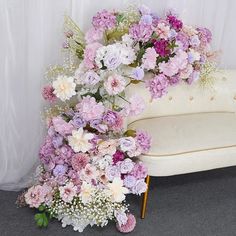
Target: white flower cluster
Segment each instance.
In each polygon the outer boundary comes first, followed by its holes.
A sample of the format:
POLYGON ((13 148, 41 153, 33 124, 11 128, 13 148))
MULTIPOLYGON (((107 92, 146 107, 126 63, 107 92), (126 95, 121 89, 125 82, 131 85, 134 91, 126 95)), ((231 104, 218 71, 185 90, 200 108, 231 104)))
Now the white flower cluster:
POLYGON ((75 231, 81 232, 89 225, 93 226, 94 225, 100 226, 102 227, 107 225, 109 220, 113 220, 116 212, 123 212, 128 211, 128 205, 120 202, 113 202, 111 198, 103 191, 97 190, 93 195, 92 200, 84 205, 80 198, 75 197, 70 204, 65 202, 60 198, 54 199, 51 205, 49 210, 51 214, 55 216, 56 218, 62 222, 62 227, 66 227, 67 225, 71 225, 75 231))
POLYGON ((97 51, 95 61, 98 67, 101 68, 105 67, 109 70, 114 70, 122 64, 127 65, 131 64, 135 59, 136 58, 134 49, 129 45, 125 43, 116 43, 109 45, 100 47, 97 51))

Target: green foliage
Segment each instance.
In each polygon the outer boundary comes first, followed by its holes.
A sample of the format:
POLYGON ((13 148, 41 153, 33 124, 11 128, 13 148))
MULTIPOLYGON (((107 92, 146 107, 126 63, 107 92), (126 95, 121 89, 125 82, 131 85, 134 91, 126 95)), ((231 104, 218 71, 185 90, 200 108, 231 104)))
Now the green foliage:
POLYGON ((42 228, 43 227, 47 227, 48 225, 48 217, 45 212, 41 212, 43 213, 39 213, 35 214, 35 217, 34 218, 36 222, 37 226, 42 228))
POLYGON ((123 134, 128 137, 128 136, 135 137, 136 137, 136 130, 132 130, 130 129, 128 130, 123 134))

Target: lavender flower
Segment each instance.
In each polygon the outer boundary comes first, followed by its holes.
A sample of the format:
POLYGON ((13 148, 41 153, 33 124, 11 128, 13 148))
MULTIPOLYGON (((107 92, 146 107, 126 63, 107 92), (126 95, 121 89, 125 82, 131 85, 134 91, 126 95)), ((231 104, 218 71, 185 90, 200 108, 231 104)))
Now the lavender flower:
POLYGON ((131 159, 127 158, 128 159, 123 160, 125 161, 119 162, 118 163, 120 167, 120 170, 121 174, 126 174, 132 171, 133 168, 135 164, 134 163, 131 159))
POLYGON ((68 168, 67 165, 57 165, 53 170, 53 175, 57 177, 58 176, 64 176, 68 168))
POLYGON ((126 175, 123 181, 125 187, 130 188, 131 188, 135 186, 137 180, 134 176, 130 175, 126 175))
POLYGON ((138 163, 137 162, 132 170, 131 174, 136 178, 139 179, 144 179, 147 175, 147 169, 145 165, 141 162, 138 163))
POLYGON ((140 146, 143 153, 147 153, 149 150, 151 146, 151 137, 147 134, 149 133, 139 130, 137 130, 136 133, 136 138, 135 136, 136 143, 140 146))
POLYGON ((53 136, 52 139, 52 143, 55 148, 59 148, 63 143, 63 137, 61 135, 57 134, 53 136))
POLYGON ((167 89, 169 85, 168 79, 163 74, 159 74, 152 79, 147 81, 146 86, 149 90, 151 94, 151 97, 155 99, 155 98, 159 98, 166 94, 167 93, 167 89))
POLYGON ((130 29, 129 28, 129 33, 133 39, 139 41, 143 42, 147 42, 150 38, 153 32, 151 25, 146 25, 148 24, 139 23, 141 24, 136 24, 132 25, 130 29))
POLYGON ((109 181, 113 181, 113 179, 117 177, 120 178, 120 171, 118 166, 108 166, 105 171, 105 174, 109 181))
POLYGON ((79 113, 75 113, 74 117, 73 118, 72 123, 76 128, 85 127, 86 126, 86 122, 80 117, 79 113))
POLYGON ((140 195, 145 192, 147 188, 147 184, 145 183, 143 179, 139 180, 138 180, 135 185, 132 189, 132 193, 135 194, 140 195))
POLYGON ((144 72, 143 68, 139 67, 137 67, 133 69, 132 72, 131 77, 136 80, 143 80, 144 76, 144 72))
POLYGON ((111 29, 111 28, 115 27, 116 23, 116 19, 115 15, 110 12, 106 11, 108 10, 104 10, 102 11, 97 13, 97 15, 93 17, 92 22, 94 28, 103 29, 103 30, 107 29, 111 29))

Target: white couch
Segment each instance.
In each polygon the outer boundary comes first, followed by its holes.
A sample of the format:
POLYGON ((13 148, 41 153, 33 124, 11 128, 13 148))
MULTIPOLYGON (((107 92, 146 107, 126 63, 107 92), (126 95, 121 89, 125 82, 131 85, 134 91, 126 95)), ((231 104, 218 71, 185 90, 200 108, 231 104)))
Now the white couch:
MULTIPOLYGON (((147 165, 149 175, 147 179, 149 185, 149 176, 168 176, 208 170, 236 165, 236 70, 219 71, 214 75, 215 81, 212 87, 203 88, 197 83, 190 85, 184 83, 170 88, 168 94, 160 99, 150 102, 150 94, 143 84, 130 89, 127 93, 138 93, 144 97, 147 106, 145 111, 141 115, 128 120, 128 128, 146 130, 152 137, 152 146, 148 154, 143 155, 139 158, 147 165)), ((144 218, 148 191, 144 195, 144 199, 142 211, 142 218, 144 218)))

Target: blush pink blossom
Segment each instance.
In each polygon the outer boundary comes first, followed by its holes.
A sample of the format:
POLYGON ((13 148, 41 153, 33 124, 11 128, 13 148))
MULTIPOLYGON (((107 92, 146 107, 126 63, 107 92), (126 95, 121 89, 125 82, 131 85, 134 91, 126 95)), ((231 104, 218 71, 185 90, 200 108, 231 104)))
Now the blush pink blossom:
POLYGON ((142 59, 142 61, 143 65, 142 63, 143 68, 148 69, 146 70, 153 69, 154 69, 156 65, 156 61, 158 54, 157 54, 155 49, 152 46, 151 48, 147 48, 145 53, 142 59))
POLYGON ((35 186, 31 186, 33 187, 29 188, 25 195, 25 200, 28 205, 33 208, 37 208, 44 202, 45 194, 46 196, 44 189, 41 185, 37 185, 35 186))
POLYGON ((85 39, 87 44, 90 44, 97 41, 101 40, 103 36, 103 31, 99 29, 94 29, 96 28, 92 27, 86 32, 85 37, 85 39))
POLYGON ((114 75, 110 75, 104 83, 104 86, 106 90, 109 95, 116 95, 120 93, 124 90, 126 85, 126 81, 123 76, 118 75, 116 74, 112 74, 114 75))
POLYGON ((54 89, 52 85, 48 85, 44 87, 42 91, 42 95, 44 99, 50 102, 55 102, 57 98, 55 94, 54 93, 54 89))
POLYGON ((96 42, 94 43, 87 45, 84 51, 84 66, 89 69, 93 69, 95 65, 94 59, 95 59, 97 49, 101 47, 102 45, 99 43, 96 42))
POLYGON ((80 115, 83 120, 88 121, 97 119, 101 119, 103 114, 105 110, 105 109, 102 103, 101 102, 97 103, 94 97, 87 96, 83 98, 81 102, 76 105, 76 109, 80 112, 80 115))
POLYGON ((122 233, 127 233, 132 232, 136 225, 136 220, 134 216, 134 215, 131 214, 127 214, 127 219, 128 217, 126 224, 120 226, 117 222, 116 226, 119 232, 120 231, 122 233))
POLYGON ((71 134, 71 133, 74 128, 72 124, 71 123, 67 123, 62 117, 58 116, 52 119, 52 121, 55 131, 62 135, 62 136, 66 135, 71 134))
POLYGON ((73 169, 77 171, 81 171, 88 163, 89 162, 89 158, 87 154, 81 153, 79 153, 77 154, 72 157, 71 164, 73 169))
POLYGON ((72 201, 75 196, 77 192, 77 189, 75 185, 71 182, 69 183, 64 186, 59 187, 60 195, 61 197, 64 202, 68 202, 68 203, 72 201))
POLYGON ((145 103, 143 98, 142 97, 137 95, 138 94, 136 94, 132 96, 129 100, 130 103, 127 103, 124 108, 124 115, 129 116, 134 116, 138 115, 144 111, 145 107, 145 103))

